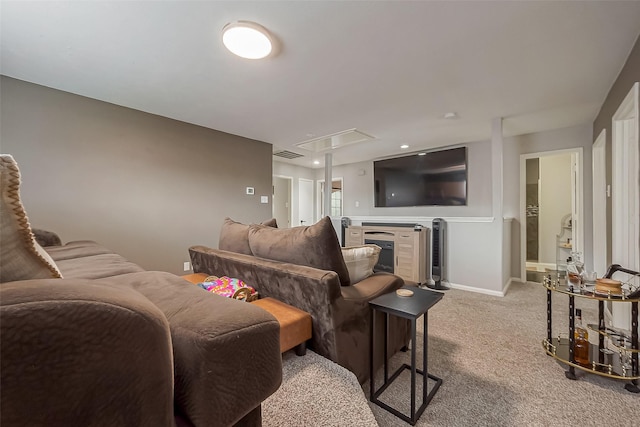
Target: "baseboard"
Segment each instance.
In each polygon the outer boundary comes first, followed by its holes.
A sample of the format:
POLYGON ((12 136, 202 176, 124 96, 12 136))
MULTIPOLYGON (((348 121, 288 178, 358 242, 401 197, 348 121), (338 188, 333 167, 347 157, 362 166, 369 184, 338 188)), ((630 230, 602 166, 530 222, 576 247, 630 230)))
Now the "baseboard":
POLYGON ((467 291, 479 293, 494 296, 504 297, 506 291, 498 291, 490 290, 463 285, 447 282, 445 283, 452 288, 467 291))
POLYGON ((550 263, 542 263, 530 262, 526 262, 526 267, 529 268, 536 268, 537 273, 538 272, 545 272, 549 270, 556 270, 557 266, 556 264, 550 263))

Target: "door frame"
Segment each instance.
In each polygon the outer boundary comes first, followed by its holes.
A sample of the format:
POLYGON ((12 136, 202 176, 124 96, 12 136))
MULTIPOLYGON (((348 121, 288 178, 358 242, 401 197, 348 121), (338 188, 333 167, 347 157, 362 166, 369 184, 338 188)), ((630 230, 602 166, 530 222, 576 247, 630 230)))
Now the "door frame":
MULTIPOLYGON (((324 200, 322 185, 325 181, 324 177, 323 179, 316 180, 316 195, 317 193, 316 202, 316 221, 320 220, 324 215, 322 208, 324 200)), ((341 181, 341 208, 342 214, 339 216, 343 216, 344 212, 344 181, 343 177, 332 177, 332 181, 341 181)))
MULTIPOLYGON (((289 223, 288 227, 292 227, 293 225, 292 209, 293 187, 293 177, 289 176, 274 174, 273 177, 276 178, 285 179, 289 181, 289 190, 287 204, 288 202, 287 211, 288 219, 289 223)), ((272 193, 272 216, 276 217, 275 216, 273 210, 275 207, 275 203, 273 203, 273 197, 275 194, 275 184, 272 183, 273 188, 272 193)), ((279 227, 282 227, 282 225, 278 224, 279 227)))
POLYGON ((600 277, 605 274, 607 266, 607 226, 608 222, 607 215, 607 192, 606 169, 607 158, 606 155, 606 138, 607 134, 606 129, 603 129, 593 144, 592 153, 592 176, 593 181, 592 192, 593 214, 593 271, 597 272, 600 277))
POLYGON ((617 263, 631 269, 636 270, 640 268, 640 250, 635 246, 630 246, 629 242, 638 242, 640 237, 638 213, 638 190, 638 174, 639 164, 638 160, 639 142, 639 111, 638 101, 639 83, 636 81, 612 118, 612 259, 612 263, 617 263), (628 126, 632 126, 632 140, 627 137, 628 126), (632 248, 636 253, 628 254, 632 248))
POLYGON ((575 183, 575 188, 572 188, 573 193, 577 196, 576 210, 579 220, 578 227, 574 227, 576 235, 574 242, 577 244, 573 250, 584 253, 584 249, 583 245, 584 239, 584 209, 583 184, 584 180, 583 165, 584 159, 582 146, 573 148, 522 154, 520 156, 520 205, 519 209, 520 219, 520 263, 521 267, 520 278, 521 282, 526 283, 526 159, 537 158, 562 154, 576 154, 577 171, 575 183))

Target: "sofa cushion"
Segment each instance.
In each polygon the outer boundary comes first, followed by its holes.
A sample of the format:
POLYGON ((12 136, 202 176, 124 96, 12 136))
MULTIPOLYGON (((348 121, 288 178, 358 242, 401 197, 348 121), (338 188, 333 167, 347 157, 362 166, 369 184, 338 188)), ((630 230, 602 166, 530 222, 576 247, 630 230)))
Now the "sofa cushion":
POLYGON ((55 263, 36 241, 32 232, 27 215, 20 199, 20 173, 17 164, 11 155, 1 154, 0 159, 0 239, 0 282, 6 282, 20 280, 48 278, 58 278, 62 277, 55 263))
POLYGON ((302 226, 285 229, 277 229, 261 225, 250 225, 249 230, 249 245, 253 254, 258 257, 312 267, 337 272, 342 287, 350 284, 349 272, 345 264, 339 242, 334 228, 328 215, 315 224, 308 226, 302 226))
POLYGON ((102 253, 95 255, 73 258, 62 259, 58 261, 58 266, 66 278, 91 279, 97 279, 144 271, 141 267, 127 260, 123 257, 114 253, 102 253))
POLYGON ((374 244, 367 244, 359 246, 347 247, 342 248, 342 254, 349 273, 351 283, 353 284, 357 283, 373 274, 373 269, 378 260, 381 249, 380 247, 374 244))
POLYGON ((86 240, 80 241, 73 241, 61 246, 52 246, 44 248, 54 261, 58 263, 63 260, 80 258, 92 256, 94 255, 114 253, 113 251, 101 245, 94 241, 86 240))
MULTIPOLYGON (((248 237, 249 225, 235 221, 226 216, 220 234, 218 248, 222 250, 250 255, 252 254, 248 241, 248 237)), ((260 223, 266 226, 277 228, 276 218, 273 218, 260 223)))

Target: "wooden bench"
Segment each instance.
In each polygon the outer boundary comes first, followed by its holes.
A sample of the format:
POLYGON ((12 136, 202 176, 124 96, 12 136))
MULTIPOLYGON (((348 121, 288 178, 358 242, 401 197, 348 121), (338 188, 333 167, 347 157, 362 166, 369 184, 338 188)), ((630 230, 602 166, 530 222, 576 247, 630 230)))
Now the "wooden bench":
MULTIPOLYGON (((306 341, 311 338, 312 330, 312 322, 310 314, 297 308, 284 303, 273 298, 267 297, 251 302, 270 313, 277 319, 280 324, 280 348, 282 353, 295 348, 295 353, 299 356, 306 354, 306 341)), ((209 276, 201 272, 182 276, 186 280, 195 284, 201 283, 209 276)))

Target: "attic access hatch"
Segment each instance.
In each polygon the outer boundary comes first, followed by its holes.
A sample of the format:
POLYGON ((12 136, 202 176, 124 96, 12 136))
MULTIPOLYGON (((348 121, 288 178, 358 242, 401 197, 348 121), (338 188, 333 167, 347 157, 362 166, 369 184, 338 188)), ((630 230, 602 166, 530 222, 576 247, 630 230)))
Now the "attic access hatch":
POLYGON ((295 145, 298 147, 314 152, 319 152, 331 149, 339 148, 361 142, 372 140, 375 138, 362 132, 354 128, 329 135, 305 141, 295 145))

